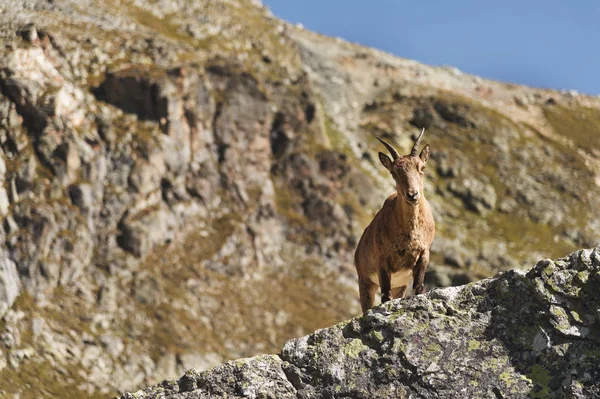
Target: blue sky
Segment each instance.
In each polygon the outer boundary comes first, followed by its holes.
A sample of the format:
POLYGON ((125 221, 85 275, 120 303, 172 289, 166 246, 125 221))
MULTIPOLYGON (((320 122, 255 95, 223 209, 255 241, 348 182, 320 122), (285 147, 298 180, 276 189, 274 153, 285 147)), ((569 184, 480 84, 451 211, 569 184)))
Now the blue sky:
POLYGON ((505 0, 501 1, 467 0, 262 0, 276 16, 294 23, 302 23, 306 28, 331 36, 338 36, 350 41, 377 48, 400 56, 432 65, 452 65, 465 72, 496 80, 547 88, 575 90, 589 94, 600 95, 600 0, 505 0))

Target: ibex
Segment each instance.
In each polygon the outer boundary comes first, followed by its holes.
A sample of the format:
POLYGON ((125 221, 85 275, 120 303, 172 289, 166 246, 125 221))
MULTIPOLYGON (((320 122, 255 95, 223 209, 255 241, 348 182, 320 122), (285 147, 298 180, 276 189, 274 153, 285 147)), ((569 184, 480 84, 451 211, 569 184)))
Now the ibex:
POLYGON ((396 183, 396 192, 389 196, 364 232, 358 244, 355 254, 355 261, 359 282, 360 301, 363 313, 373 307, 377 288, 381 287, 382 304, 393 298, 403 298, 409 282, 413 277, 413 289, 415 294, 422 294, 424 287, 424 275, 428 265, 431 245, 435 234, 435 225, 430 205, 425 198, 423 190, 423 180, 426 164, 430 155, 430 147, 428 143, 417 156, 418 148, 425 129, 423 129, 415 142, 409 155, 401 156, 395 148, 381 138, 376 137, 389 151, 392 159, 379 151, 379 160, 390 172, 396 183))

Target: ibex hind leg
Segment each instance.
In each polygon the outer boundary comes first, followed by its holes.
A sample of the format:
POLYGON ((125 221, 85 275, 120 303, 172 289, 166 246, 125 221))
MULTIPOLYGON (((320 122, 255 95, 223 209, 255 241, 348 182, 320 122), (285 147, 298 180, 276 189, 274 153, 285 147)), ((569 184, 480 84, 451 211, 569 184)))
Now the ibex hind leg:
POLYGON ((374 306, 375 298, 376 293, 379 287, 371 281, 367 279, 363 279, 359 277, 359 287, 360 301, 363 314, 365 313, 374 306))
POLYGON ((424 289, 424 278, 427 268, 429 260, 429 253, 428 251, 422 254, 413 270, 414 279, 413 282, 413 289, 414 295, 418 295, 423 293, 424 289))

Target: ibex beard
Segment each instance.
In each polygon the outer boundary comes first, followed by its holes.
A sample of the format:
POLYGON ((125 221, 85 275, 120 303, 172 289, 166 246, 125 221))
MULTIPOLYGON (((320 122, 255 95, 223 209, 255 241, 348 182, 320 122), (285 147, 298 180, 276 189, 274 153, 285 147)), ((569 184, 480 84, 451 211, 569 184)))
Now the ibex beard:
POLYGON ((415 142, 409 155, 401 156, 393 146, 378 137, 377 138, 388 150, 393 159, 379 151, 379 158, 384 167, 391 173, 396 185, 396 192, 389 196, 364 232, 358 244, 355 254, 355 264, 358 276, 361 307, 364 313, 374 305, 376 291, 381 288, 382 304, 394 298, 403 298, 412 278, 414 294, 422 294, 424 289, 424 277, 429 261, 430 249, 435 233, 435 223, 430 205, 424 196, 423 185, 425 167, 430 155, 430 144, 425 145, 421 152, 417 155, 419 145, 424 132, 424 128, 415 142))

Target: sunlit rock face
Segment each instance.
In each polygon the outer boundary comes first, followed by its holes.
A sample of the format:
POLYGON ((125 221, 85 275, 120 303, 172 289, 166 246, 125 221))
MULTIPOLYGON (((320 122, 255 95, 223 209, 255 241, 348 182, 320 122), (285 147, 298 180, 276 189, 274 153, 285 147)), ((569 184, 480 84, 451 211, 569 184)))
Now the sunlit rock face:
POLYGON ((360 313, 352 256, 359 236, 394 187, 392 179, 378 162, 376 134, 395 144, 401 152, 408 153, 415 133, 424 127, 433 152, 425 178, 425 194, 434 209, 437 231, 426 281, 429 288, 465 284, 514 267, 528 268, 536 259, 559 257, 577 248, 597 246, 600 223, 593 215, 600 208, 599 145, 600 99, 488 81, 446 68, 435 68, 300 29, 275 18, 257 1, 144 1, 27 1, 0 3, 0 394, 40 397, 63 392, 88 397, 132 390, 180 375, 193 366, 203 370, 229 359, 277 352, 285 341, 346 320, 360 313))

